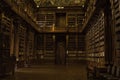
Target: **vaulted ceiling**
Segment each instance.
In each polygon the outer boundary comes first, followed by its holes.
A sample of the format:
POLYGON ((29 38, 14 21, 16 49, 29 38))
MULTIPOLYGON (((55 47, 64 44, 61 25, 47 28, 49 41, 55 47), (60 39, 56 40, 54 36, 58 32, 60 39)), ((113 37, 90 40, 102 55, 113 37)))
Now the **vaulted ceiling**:
POLYGON ((37 5, 37 6, 42 7, 56 6, 84 6, 84 4, 86 0, 34 0, 37 5))

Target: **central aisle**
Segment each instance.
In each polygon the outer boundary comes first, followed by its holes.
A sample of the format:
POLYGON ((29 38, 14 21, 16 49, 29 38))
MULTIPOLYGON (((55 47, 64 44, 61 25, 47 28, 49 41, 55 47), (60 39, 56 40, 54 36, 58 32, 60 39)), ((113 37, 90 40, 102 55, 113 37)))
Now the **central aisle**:
POLYGON ((2 80, 87 80, 86 73, 86 66, 83 64, 78 64, 80 65, 72 64, 74 65, 70 64, 72 65, 42 65, 32 66, 29 68, 25 68, 19 69, 17 70, 15 75, 14 77, 10 76, 6 77, 7 78, 2 80))

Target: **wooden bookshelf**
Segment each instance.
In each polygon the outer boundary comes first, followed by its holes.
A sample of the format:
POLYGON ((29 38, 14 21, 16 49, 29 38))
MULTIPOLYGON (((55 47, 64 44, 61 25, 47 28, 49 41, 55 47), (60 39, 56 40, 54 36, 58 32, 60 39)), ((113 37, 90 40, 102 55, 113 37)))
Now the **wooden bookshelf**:
POLYGON ((37 44, 41 44, 37 46, 37 49, 38 53, 41 57, 41 62, 48 63, 54 63, 55 61, 54 62, 55 58, 55 54, 54 51, 55 53, 55 48, 54 43, 55 45, 55 41, 53 37, 54 36, 56 35, 53 34, 42 34, 38 36, 37 39, 37 44))
POLYGON ((69 37, 68 40, 68 49, 69 51, 73 51, 77 49, 76 42, 76 38, 77 36, 73 34, 74 35, 71 34, 67 37, 69 37))
POLYGON ((36 56, 34 52, 34 48, 35 50, 34 45, 34 32, 33 31, 29 29, 26 34, 27 35, 26 38, 25 42, 26 46, 25 45, 26 49, 25 51, 27 52, 23 55, 25 56, 25 60, 26 64, 31 65, 29 64, 34 64, 35 62, 34 61, 36 56))
POLYGON ((7 57, 11 56, 10 55, 10 48, 11 42, 10 44, 11 38, 10 39, 11 35, 11 31, 12 25, 12 21, 5 13, 1 13, 0 16, 0 22, 1 20, 0 25, 0 32, 1 38, 0 36, 1 42, 1 48, 0 48, 2 52, 1 53, 7 57))
POLYGON ((91 18, 92 18, 94 13, 96 9, 96 7, 94 5, 96 4, 96 0, 90 0, 88 4, 88 6, 85 13, 85 17, 83 21, 83 27, 81 29, 81 33, 83 31, 89 22, 91 18))
POLYGON ((18 27, 19 42, 18 45, 19 43, 19 53, 18 51, 20 61, 23 61, 24 59, 25 52, 26 46, 25 48, 26 44, 25 41, 26 43, 26 28, 21 25, 18 27))
POLYGON ((55 54, 54 51, 55 53, 54 48, 54 43, 53 34, 45 34, 45 38, 46 38, 44 42, 45 44, 44 43, 45 47, 44 60, 46 63, 54 63, 55 58, 55 54))
POLYGON ((84 16, 83 14, 78 13, 74 13, 70 12, 72 13, 68 12, 67 15, 66 19, 67 23, 67 30, 70 32, 75 32, 79 30, 78 27, 80 27, 81 28, 84 16))
MULTIPOLYGON (((26 54, 29 53, 29 55, 33 54, 34 44, 34 30, 38 31, 39 29, 37 28, 38 26, 33 18, 33 15, 35 18, 34 11, 36 9, 33 9, 33 5, 31 5, 35 3, 32 3, 26 0, 6 0, 4 1, 5 0, 1 1, 1 4, 2 8, 1 6, 0 17, 0 37, 1 35, 0 40, 3 42, 0 44, 3 48, 4 47, 1 53, 3 52, 4 53, 9 55, 10 56, 11 54, 15 54, 16 58, 17 62, 18 60, 18 64, 19 66, 19 62, 23 61, 23 64, 21 65, 24 65, 24 61, 27 57, 26 54), (27 29, 33 29, 33 34, 31 31, 29 34, 29 30, 27 29), (28 47, 29 51, 27 53, 27 49, 28 47), (29 35, 25 34, 28 32, 29 35), (26 9, 27 6, 27 11, 26 9), (26 2, 28 3, 25 3, 26 2)), ((34 0, 29 0, 32 1, 34 0)))
POLYGON ((51 51, 49 50, 54 50, 54 48, 53 43, 54 45, 53 35, 51 34, 47 35, 46 33, 46 42, 45 40, 46 44, 46 50, 51 51))
POLYGON ((115 34, 114 32, 115 38, 115 46, 114 44, 115 48, 115 52, 114 59, 116 65, 120 65, 119 63, 120 61, 120 53, 119 55, 120 51, 120 1, 118 0, 113 0, 115 1, 111 0, 112 6, 112 11, 113 13, 112 14, 114 22, 114 30, 115 34))
POLYGON ((38 35, 37 38, 37 43, 41 45, 37 45, 37 49, 39 50, 43 50, 44 42, 44 35, 40 34, 42 35, 38 35))
POLYGON ((53 27, 53 26, 55 23, 55 14, 53 13, 44 13, 46 14, 42 13, 38 15, 37 22, 40 27, 53 27))
POLYGON ((104 15, 102 11, 101 13, 98 13, 100 14, 96 17, 94 22, 92 22, 94 23, 90 25, 90 29, 88 31, 86 35, 86 47, 87 57, 88 61, 89 61, 95 65, 93 66, 99 67, 104 66, 105 62, 105 49, 104 51, 105 47, 104 49, 105 45, 104 36, 105 38, 104 31, 104 15))
POLYGON ((29 55, 34 55, 34 32, 30 31, 29 30, 28 40, 28 44, 27 48, 28 46, 28 51, 29 55))
POLYGON ((0 13, 0 75, 2 75, 5 73, 10 73, 11 71, 10 65, 11 66, 12 66, 11 63, 10 58, 11 44, 11 35, 12 21, 5 13, 0 13), (4 70, 4 73, 3 72, 4 70))
POLYGON ((33 20, 34 22, 36 18, 36 17, 34 13, 35 13, 36 7, 36 5, 34 1, 32 0, 29 1, 25 0, 11 0, 11 2, 16 4, 18 6, 22 8, 22 10, 26 12, 28 16, 32 18, 33 20), (27 5, 26 6, 26 4, 27 4, 27 5))
POLYGON ((77 54, 78 60, 85 60, 86 55, 85 50, 85 35, 81 34, 78 34, 78 40, 77 47, 78 45, 77 50, 77 54))
MULTIPOLYGON (((13 12, 14 13, 16 14, 32 26, 31 27, 33 27, 35 30, 39 32, 41 30, 38 25, 36 24, 36 18, 33 12, 32 12, 33 11, 32 9, 33 9, 31 5, 35 3, 32 3, 30 5, 29 0, 28 3, 25 3, 25 1, 21 0, 18 1, 16 0, 15 2, 14 0, 5 0, 5 1, 3 1, 4 3, 7 4, 8 6, 13 7, 9 9, 12 10, 13 12), (27 6, 27 10, 23 10, 26 9, 27 6), (19 2, 21 3, 19 4, 19 2), (26 6, 26 4, 28 5, 26 6), (33 16, 35 17, 33 18, 33 16), (21 5, 24 5, 24 6, 21 5), (29 3, 29 5, 28 4, 29 3), (17 3, 18 2, 18 3, 17 3), (24 6, 25 6, 25 7, 24 6)), ((32 0, 30 2, 31 2, 32 0)), ((5 8, 5 6, 4 7, 5 8)), ((35 10, 35 9, 34 9, 35 10)))
POLYGON ((1 15, 1 30, 4 34, 8 34, 9 35, 11 31, 12 22, 10 18, 8 18, 3 12, 1 15))
POLYGON ((66 18, 67 22, 67 27, 75 27, 83 25, 81 24, 83 20, 84 17, 85 16, 79 13, 67 13, 67 20, 66 18))
POLYGON ((67 48, 67 60, 66 58, 67 63, 74 63, 76 61, 77 51, 77 47, 76 42, 77 36, 73 34, 69 34, 68 36, 68 40, 67 43, 68 41, 67 45, 68 43, 67 48))
POLYGON ((82 14, 77 14, 77 25, 79 28, 80 30, 82 25, 83 26, 82 22, 84 21, 84 15, 83 14, 81 15, 82 14))
POLYGON ((74 14, 70 13, 72 14, 68 13, 67 16, 67 27, 76 27, 76 21, 77 23, 76 18, 77 18, 76 14, 74 14))

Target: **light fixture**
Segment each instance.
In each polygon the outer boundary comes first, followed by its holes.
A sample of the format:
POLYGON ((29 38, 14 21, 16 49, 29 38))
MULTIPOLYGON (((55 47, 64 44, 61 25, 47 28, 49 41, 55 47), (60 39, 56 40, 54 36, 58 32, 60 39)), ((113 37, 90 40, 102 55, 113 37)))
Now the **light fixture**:
POLYGON ((37 8, 39 8, 39 5, 37 5, 37 8))
POLYGON ((55 24, 53 24, 52 29, 53 32, 55 29, 55 24))
POLYGON ((84 8, 84 5, 81 6, 84 8))
POLYGON ((64 7, 57 7, 57 9, 64 9, 64 7))

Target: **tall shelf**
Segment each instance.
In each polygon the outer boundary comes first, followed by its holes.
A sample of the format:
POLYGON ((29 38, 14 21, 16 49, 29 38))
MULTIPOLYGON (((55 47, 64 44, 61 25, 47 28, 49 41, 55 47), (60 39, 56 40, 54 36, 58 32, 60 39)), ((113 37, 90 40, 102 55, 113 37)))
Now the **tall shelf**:
POLYGON ((82 24, 84 16, 83 14, 77 13, 69 13, 71 12, 67 13, 66 22, 67 20, 67 27, 68 31, 78 31, 79 29, 77 28, 82 28, 80 27, 84 24, 82 24))
POLYGON ((76 35, 72 34, 71 33, 68 37, 68 51, 72 51, 76 50, 76 46, 77 48, 76 43, 76 35))
POLYGON ((77 52, 78 59, 85 59, 86 56, 85 51, 85 35, 79 34, 78 35, 78 46, 77 44, 78 48, 78 54, 77 52))
POLYGON ((10 45, 11 37, 10 39, 11 34, 12 22, 12 21, 5 13, 1 13, 0 16, 0 42, 1 40, 0 50, 2 55, 8 57, 10 56, 10 45))
POLYGON ((81 14, 77 14, 77 26, 82 26, 83 25, 82 22, 84 21, 84 17, 81 17, 85 15, 80 16, 82 15, 81 14))
POLYGON ((74 34, 69 34, 68 36, 68 40, 67 43, 68 41, 67 46, 67 62, 69 63, 70 62, 74 62, 76 60, 77 52, 77 36, 74 34))
POLYGON ((105 42, 104 37, 105 39, 104 31, 105 33, 104 28, 104 15, 102 11, 101 13, 98 13, 100 14, 96 16, 98 17, 96 17, 94 22, 90 25, 89 24, 90 28, 87 33, 86 36, 86 46, 87 58, 90 63, 91 61, 93 65, 97 67, 99 67, 104 66, 105 62, 105 49, 104 51, 105 47, 105 42))
POLYGON ((34 51, 34 32, 30 31, 28 31, 28 39, 26 40, 27 46, 27 51, 28 49, 27 54, 27 58, 32 61, 33 60, 35 56, 34 51))
POLYGON ((26 28, 20 25, 18 28, 19 41, 18 45, 19 43, 19 50, 18 55, 19 53, 19 60, 22 61, 24 60, 24 56, 26 47, 25 48, 26 43, 25 45, 26 37, 26 28))
POLYGON ((37 46, 37 54, 43 54, 43 52, 44 46, 43 48, 44 44, 44 36, 45 35, 41 34, 37 36, 37 44, 40 44, 38 45, 37 46))
POLYGON ((3 33, 8 35, 9 33, 10 35, 12 23, 12 20, 9 18, 3 13, 1 15, 1 30, 3 33))
MULTIPOLYGON (((54 49, 55 48, 54 43, 55 41, 53 36, 56 36, 53 34, 49 34, 45 33, 47 34, 42 34, 38 35, 37 40, 37 44, 40 44, 38 45, 37 45, 37 49, 38 53, 37 53, 40 57, 42 63, 44 60, 44 63, 54 63, 55 56, 54 49)), ((37 55, 37 57, 38 57, 38 56, 37 55)))
POLYGON ((11 49, 11 34, 12 22, 11 18, 7 17, 9 16, 4 13, 1 13, 0 11, 0 75, 3 75, 3 70, 4 72, 5 73, 10 72, 10 68, 9 68, 11 65, 10 57, 11 49))
POLYGON ((44 59, 47 63, 47 60, 50 64, 50 62, 54 63, 55 58, 54 47, 54 43, 53 34, 45 34, 45 38, 46 38, 44 41, 45 45, 44 43, 45 46, 44 49, 45 47, 44 51, 45 49, 44 59))
POLYGON ((52 27, 55 23, 55 14, 53 13, 44 13, 46 14, 42 13, 38 15, 37 21, 39 26, 42 27, 52 27))
MULTIPOLYGON (((27 54, 27 48, 29 48, 29 52, 28 53, 33 53, 33 46, 34 48, 33 43, 33 34, 32 36, 30 32, 30 37, 28 34, 27 36, 28 29, 33 29, 33 31, 37 30, 36 32, 39 30, 35 27, 39 27, 36 24, 34 19, 33 18, 34 14, 35 16, 34 11, 36 6, 34 6, 34 10, 33 7, 33 4, 35 4, 30 1, 31 2, 27 2, 27 0, 5 0, 0 2, 2 7, 0 9, 1 9, 0 12, 0 39, 1 43, 0 44, 2 48, 2 53, 0 49, 1 54, 3 53, 9 55, 10 58, 11 54, 15 54, 16 58, 16 59, 18 63, 17 65, 19 66, 19 62, 21 66, 21 61, 23 61, 23 65, 27 57, 26 54, 27 54), (26 4, 25 2, 29 3, 27 4, 29 5, 24 5, 26 4), (27 38, 29 37, 29 39, 27 42, 27 38), (27 43, 29 43, 28 47, 27 44, 27 43), (27 7, 27 11, 26 9, 27 7)), ((10 69, 10 67, 6 65, 8 69, 9 67, 10 69)), ((9 59, 11 58, 7 59, 7 60, 11 61, 9 59)))
POLYGON ((47 51, 54 50, 54 48, 53 43, 54 45, 53 35, 52 34, 48 34, 48 36, 46 33, 46 42, 45 40, 46 44, 46 49, 47 51))
POLYGON ((83 18, 81 14, 79 13, 67 13, 67 27, 77 27, 77 25, 80 26, 82 25, 80 24, 83 20, 83 18))
POLYGON ((114 60, 115 58, 115 64, 120 65, 119 61, 120 63, 120 53, 119 55, 120 51, 120 1, 118 0, 112 0, 114 1, 111 0, 112 4, 112 8, 113 14, 112 13, 114 21, 114 24, 115 28, 114 26, 115 34, 115 55, 114 60))
POLYGON ((67 14, 67 23, 68 27, 76 27, 76 15, 74 14, 69 14, 71 13, 67 14))

